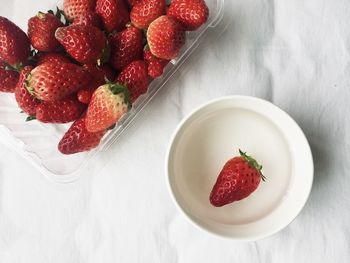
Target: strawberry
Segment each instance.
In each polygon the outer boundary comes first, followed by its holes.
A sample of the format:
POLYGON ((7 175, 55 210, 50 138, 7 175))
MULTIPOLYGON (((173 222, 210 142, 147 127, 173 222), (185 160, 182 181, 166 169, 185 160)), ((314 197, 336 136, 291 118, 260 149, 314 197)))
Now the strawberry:
POLYGON ((85 15, 94 11, 96 3, 96 0, 64 0, 64 13, 67 19, 71 21, 72 21, 81 16, 85 16, 85 15))
POLYGON ((7 62, 9 64, 14 65, 22 63, 23 64, 27 59, 30 55, 30 42, 26 34, 17 26, 6 18, 0 16, 0 60, 7 62))
POLYGON ((32 70, 27 80, 27 89, 37 98, 41 100, 48 101, 60 100, 77 91, 88 84, 90 80, 89 74, 81 67, 77 65, 69 63, 54 63, 46 62, 32 70))
POLYGON ((11 70, 7 70, 5 64, 4 64, 0 62, 0 91, 3 92, 14 92, 16 85, 19 79, 19 74, 17 71, 11 70))
POLYGON ((77 99, 75 95, 58 101, 45 101, 38 105, 36 109, 36 119, 42 122, 47 123, 66 123, 77 120, 82 114, 85 108, 85 104, 80 103, 77 99))
POLYGON ((89 64, 83 66, 86 71, 91 75, 92 79, 92 81, 87 85, 89 86, 78 91, 77 96, 78 99, 81 103, 88 104, 94 91, 100 86, 106 83, 106 80, 110 80, 110 81, 114 79, 114 73, 110 67, 106 65, 99 67, 95 65, 89 64))
POLYGON ((148 29, 147 34, 147 38, 149 47, 153 55, 159 58, 171 60, 177 56, 180 50, 185 43, 185 32, 182 27, 180 23, 173 18, 165 15, 158 18, 151 23, 148 29))
POLYGON ((209 14, 209 10, 204 0, 173 0, 169 7, 167 11, 167 15, 172 16, 178 20, 183 25, 185 29, 189 31, 193 31, 197 29, 207 21, 209 14))
POLYGON ((126 29, 111 36, 109 40, 112 48, 110 63, 116 70, 121 70, 130 63, 135 60, 141 58, 143 48, 143 44, 142 31, 132 26, 126 28, 126 29))
POLYGON ((164 0, 144 0, 139 3, 133 6, 133 7, 130 13, 130 18, 133 25, 141 29, 147 29, 150 23, 165 13, 166 1, 164 0))
POLYGON ((164 59, 160 59, 154 56, 151 52, 149 48, 146 48, 144 51, 143 56, 148 68, 148 75, 152 78, 154 79, 160 77, 163 73, 164 69, 169 62, 169 60, 164 59))
POLYGON ((65 26, 57 17, 50 13, 44 14, 46 13, 39 12, 37 15, 29 19, 28 26, 28 35, 32 45, 34 48, 40 51, 49 52, 55 51, 59 47, 59 43, 55 37, 55 32, 57 28, 65 26))
POLYGON ((106 134, 106 130, 101 131, 96 133, 90 132, 86 129, 85 121, 85 117, 82 117, 74 122, 67 132, 66 132, 61 140, 58 145, 59 151, 64 154, 72 154, 80 152, 88 151, 98 146, 102 138, 106 134))
POLYGON ((15 89, 15 97, 19 107, 26 113, 30 115, 31 116, 35 116, 37 107, 40 103, 40 101, 30 94, 26 87, 26 81, 29 75, 33 68, 32 66, 26 66, 20 73, 20 77, 15 89))
POLYGON ((141 2, 143 0, 127 0, 128 3, 130 7, 132 7, 137 4, 141 2))
POLYGON ((148 91, 147 90, 149 83, 149 79, 147 73, 147 66, 145 62, 141 60, 137 60, 139 61, 134 61, 127 66, 120 74, 116 80, 117 83, 120 83, 126 85, 130 93, 130 98, 132 103, 141 95, 148 91))
POLYGON ((224 166, 218 177, 216 182, 211 192, 210 197, 210 201, 213 206, 219 207, 233 202, 238 201, 247 197, 256 190, 261 180, 265 181, 265 178, 261 172, 262 166, 258 164, 256 160, 246 154, 246 153, 239 150, 240 156, 230 159, 224 166))
POLYGON ((47 62, 56 63, 70 63, 70 61, 67 57, 60 53, 42 53, 40 52, 35 55, 36 65, 38 66, 42 64, 47 62))
POLYGON ((91 132, 95 132, 102 131, 107 129, 117 122, 128 110, 131 106, 130 102, 128 89, 124 86, 120 84, 108 83, 102 86, 101 86, 94 92, 88 107, 86 117, 86 126, 87 130, 91 132))
POLYGON ((90 12, 92 13, 83 14, 85 15, 80 16, 74 20, 73 24, 88 25, 94 26, 100 29, 102 29, 102 22, 100 16, 96 13, 94 12, 90 12))
POLYGON ((126 25, 129 21, 129 15, 128 10, 124 2, 124 0, 97 0, 96 3, 96 13, 97 13, 101 16, 105 30, 109 32, 115 31, 113 30, 119 31, 125 28, 126 25))
POLYGON ((69 54, 77 61, 83 64, 88 64, 90 63, 95 64, 96 62, 101 63, 108 61, 110 53, 110 49, 105 36, 102 31, 97 28, 93 26, 87 25, 70 25, 72 26, 58 28, 55 35, 58 41, 63 45, 67 52, 69 54))

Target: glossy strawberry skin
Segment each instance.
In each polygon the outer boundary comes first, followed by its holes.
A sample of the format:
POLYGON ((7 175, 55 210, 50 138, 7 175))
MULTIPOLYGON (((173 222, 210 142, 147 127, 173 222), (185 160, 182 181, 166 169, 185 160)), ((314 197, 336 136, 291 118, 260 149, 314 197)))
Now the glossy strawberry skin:
POLYGON ((102 29, 103 28, 102 23, 102 21, 100 17, 97 13, 93 12, 86 14, 79 17, 74 20, 73 24, 76 25, 87 25, 94 26, 100 29, 102 29))
POLYGON ((82 117, 74 122, 67 132, 65 133, 63 137, 60 141, 58 147, 59 151, 64 154, 68 155, 91 150, 92 149, 97 147, 105 134, 106 130, 94 133, 90 132, 86 129, 85 122, 85 117, 82 117))
POLYGON ((93 26, 77 25, 70 25, 72 26, 58 28, 55 35, 57 39, 64 47, 67 52, 71 56, 77 61, 83 64, 96 64, 98 60, 108 60, 107 57, 109 57, 108 52, 109 47, 108 46, 107 39, 104 34, 101 30, 93 26), (108 56, 104 58, 105 54, 108 56))
POLYGON ((153 55, 159 58, 170 60, 175 58, 179 54, 180 50, 185 43, 186 34, 184 30, 180 23, 173 18, 168 16, 161 16, 151 23, 148 29, 147 34, 147 38, 149 47, 153 55))
POLYGON ((210 201, 213 206, 220 207, 227 204, 237 201, 241 200, 247 197, 256 190, 259 185, 261 180, 261 176, 258 170, 249 164, 244 158, 240 156, 241 157, 235 157, 229 160, 224 166, 218 177, 216 182, 211 192, 210 197, 210 201))
POLYGON ((148 69, 148 75, 152 78, 154 79, 159 77, 163 74, 164 70, 164 69, 169 62, 169 60, 164 59, 160 59, 154 56, 148 48, 144 50, 143 57, 145 62, 146 62, 148 69))
POLYGON ((141 29, 147 29, 150 23, 154 21, 157 18, 161 16, 165 13, 166 1, 164 0, 144 0, 139 3, 133 6, 133 7, 130 14, 130 18, 133 25, 141 29))
POLYGON ((6 18, 0 16, 0 61, 4 61, 9 64, 13 65, 21 63, 25 63, 25 62, 30 55, 30 42, 26 34, 17 26, 6 18))
POLYGON ((75 19, 88 14, 94 11, 96 3, 96 0, 64 0, 64 12, 67 18, 71 21, 75 20, 75 19))
POLYGON ((182 24, 186 30, 191 31, 196 30, 207 21, 209 14, 209 10, 204 0, 173 0, 169 7, 167 11, 167 15, 172 16, 178 20, 182 24))
POLYGON ((37 67, 31 71, 31 75, 27 78, 28 85, 28 89, 33 93, 35 97, 41 100, 47 101, 51 101, 60 100, 77 91, 88 84, 91 80, 89 74, 81 67, 77 65, 69 63, 54 63, 46 62, 37 67))
POLYGON ((0 92, 14 92, 15 89, 18 81, 19 79, 19 73, 13 70, 6 70, 4 64, 0 62, 0 92))
POLYGON ((114 124, 129 110, 130 104, 128 91, 126 87, 118 84, 106 84, 101 86, 94 92, 88 107, 86 115, 86 127, 88 131, 92 132, 96 132, 106 130, 114 124))
POLYGON ((116 80, 115 82, 120 83, 126 86, 127 86, 128 89, 130 93, 130 98, 132 103, 136 101, 139 96, 147 92, 147 89, 149 84, 149 80, 147 72, 147 66, 145 62, 141 60, 137 60, 139 61, 134 61, 127 66, 120 74, 116 80))
POLYGON ((57 17, 49 13, 45 14, 40 12, 37 15, 29 19, 28 24, 28 35, 31 43, 34 48, 40 51, 47 52, 53 52, 59 47, 59 43, 55 37, 55 32, 57 28, 65 26, 57 17))
POLYGON ((125 28, 126 25, 129 21, 129 15, 128 10, 124 2, 124 0, 97 0, 96 3, 96 13, 98 13, 102 19, 103 24, 106 31, 108 32, 119 31, 125 28))
POLYGON ((77 96, 78 99, 81 103, 88 104, 94 91, 100 86, 106 83, 106 80, 112 81, 113 80, 115 75, 113 71, 108 65, 104 65, 100 67, 99 67, 95 65, 89 64, 83 66, 85 70, 89 73, 92 79, 88 85, 88 86, 78 91, 77 96))
POLYGON ((132 7, 137 4, 141 2, 143 0, 127 0, 129 6, 132 7))
POLYGON ((54 63, 69 63, 71 62, 67 57, 60 53, 44 53, 38 52, 35 57, 36 65, 38 66, 42 64, 47 62, 54 63))
POLYGON ((124 30, 115 34, 111 36, 109 40, 111 45, 112 51, 111 55, 110 64, 117 70, 121 70, 133 61, 137 59, 141 58, 142 54, 143 46, 142 32, 138 29, 132 26, 130 26, 124 30))
POLYGON ((36 114, 36 110, 37 106, 41 103, 40 101, 30 94, 26 87, 26 83, 25 83, 28 76, 33 68, 32 66, 26 66, 20 73, 20 77, 15 89, 15 98, 19 107, 26 113, 30 116, 35 116, 36 114))
POLYGON ((37 106, 36 111, 36 119, 41 122, 48 123, 68 123, 77 120, 82 114, 86 106, 78 101, 75 95, 66 98, 58 101, 46 101, 37 106))

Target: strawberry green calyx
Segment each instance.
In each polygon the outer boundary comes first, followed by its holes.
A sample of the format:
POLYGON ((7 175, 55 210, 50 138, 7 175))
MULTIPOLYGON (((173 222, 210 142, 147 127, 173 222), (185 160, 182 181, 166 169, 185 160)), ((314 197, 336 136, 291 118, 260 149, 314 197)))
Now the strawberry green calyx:
POLYGON ((31 73, 30 75, 29 73, 28 76, 26 80, 24 82, 25 87, 32 96, 35 96, 34 91, 34 90, 30 85, 30 81, 32 77, 31 73))
POLYGON ((15 71, 19 73, 20 73, 20 72, 24 67, 22 63, 19 63, 12 65, 5 62, 1 62, 5 65, 5 70, 10 71, 15 71))
POLYGON ((108 83, 110 91, 115 95, 123 93, 124 95, 124 101, 127 105, 128 103, 129 110, 131 107, 130 93, 126 85, 123 85, 119 83, 108 83))
POLYGON ((29 116, 26 118, 26 122, 33 121, 31 120, 36 120, 36 117, 34 116, 29 116))
POLYGON ((42 12, 39 11, 37 15, 37 17, 41 20, 45 20, 46 16, 46 14, 42 12))
POLYGON ((250 166, 260 172, 259 173, 263 181, 267 180, 265 179, 267 178, 263 175, 261 169, 262 171, 263 166, 258 163, 254 158, 248 155, 240 149, 239 148, 239 152, 242 158, 244 158, 244 160, 248 162, 249 166, 250 166))

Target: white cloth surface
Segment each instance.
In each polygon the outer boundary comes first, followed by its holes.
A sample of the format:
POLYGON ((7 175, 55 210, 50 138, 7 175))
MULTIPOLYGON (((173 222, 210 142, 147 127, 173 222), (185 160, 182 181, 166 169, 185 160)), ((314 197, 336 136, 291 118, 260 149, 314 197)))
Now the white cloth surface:
MULTIPOLYGON (((350 179, 349 175, 350 133, 349 103, 350 99, 350 26, 349 21, 350 1, 346 0, 226 0, 225 17, 220 32, 212 32, 139 116, 120 140, 98 158, 93 174, 71 185, 58 185, 49 181, 14 151, 0 144, 0 262, 41 263, 114 262, 164 262, 171 263, 218 262, 222 263, 243 262, 293 263, 298 262, 349 262, 350 258, 350 179), (240 243, 212 236, 194 227, 174 206, 167 191, 164 170, 164 158, 169 139, 176 126, 184 116, 197 106, 211 99, 230 94, 241 94, 257 96, 271 101, 289 113, 300 125, 306 134, 312 147, 315 164, 315 179, 310 199, 301 213, 287 228, 272 237, 256 242, 240 243)), ((38 1, 0 0, 0 14, 15 21, 25 29, 27 19, 39 10, 46 10, 55 4, 55 0, 38 1)))

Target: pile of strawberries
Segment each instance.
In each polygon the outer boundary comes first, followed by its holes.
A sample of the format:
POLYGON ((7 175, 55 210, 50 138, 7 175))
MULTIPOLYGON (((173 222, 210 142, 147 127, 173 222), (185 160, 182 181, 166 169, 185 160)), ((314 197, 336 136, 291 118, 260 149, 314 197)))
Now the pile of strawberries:
POLYGON ((88 150, 97 147, 105 133, 114 126, 123 115, 127 113, 139 96, 146 93, 150 82, 163 74, 163 70, 170 60, 177 57, 186 40, 186 31, 196 30, 208 20, 209 10, 204 0, 173 0, 168 6, 166 0, 64 0, 64 11, 57 9, 57 13, 50 11, 46 13, 41 12, 28 20, 28 35, 6 18, 0 16, 0 91, 14 93, 18 105, 28 116, 27 120, 36 120, 45 123, 73 123, 58 144, 58 150, 64 154, 71 154, 88 150))

